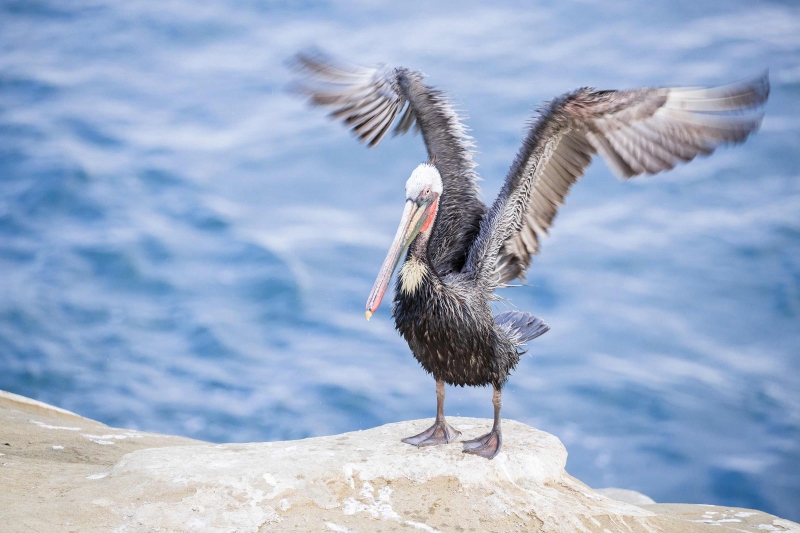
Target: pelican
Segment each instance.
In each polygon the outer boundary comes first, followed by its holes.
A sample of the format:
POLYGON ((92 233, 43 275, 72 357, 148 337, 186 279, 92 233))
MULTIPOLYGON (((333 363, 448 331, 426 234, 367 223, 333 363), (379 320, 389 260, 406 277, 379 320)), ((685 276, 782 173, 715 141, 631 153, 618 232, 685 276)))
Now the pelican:
POLYGON ((443 92, 424 84, 424 74, 406 68, 364 67, 337 62, 322 54, 298 54, 297 66, 303 78, 298 87, 312 104, 331 109, 330 117, 343 122, 362 143, 374 148, 396 122, 394 134, 403 134, 413 128, 422 134, 429 158, 412 172, 405 185, 405 203, 399 227, 365 305, 368 320, 379 306, 400 260, 406 254, 398 275, 392 311, 396 326, 420 364, 436 381, 437 409, 433 426, 402 441, 419 447, 451 443, 461 434, 444 419, 445 385, 493 386, 494 423, 489 433, 463 442, 463 452, 491 459, 502 449, 501 396, 504 384, 519 361, 523 345, 546 332, 550 326, 527 312, 511 311, 494 316, 490 302, 498 299, 494 292, 516 278, 522 279, 572 185, 582 176, 596 153, 622 178, 658 173, 712 152, 721 145, 741 143, 760 126, 769 89, 767 72, 755 79, 715 88, 645 88, 617 91, 582 88, 556 98, 539 109, 508 172, 503 187, 490 208, 480 200, 471 138, 443 92))

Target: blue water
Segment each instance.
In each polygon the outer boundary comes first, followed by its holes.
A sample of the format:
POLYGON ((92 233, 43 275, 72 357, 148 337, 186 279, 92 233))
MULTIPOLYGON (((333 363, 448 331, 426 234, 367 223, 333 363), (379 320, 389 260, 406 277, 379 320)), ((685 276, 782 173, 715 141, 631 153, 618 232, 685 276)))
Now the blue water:
MULTIPOLYGON (((424 70, 459 103, 478 143, 485 201, 493 200, 536 104, 577 86, 711 85, 753 76, 769 66, 773 89, 762 130, 746 144, 658 177, 619 183, 602 162, 593 164, 562 210, 525 286, 504 291, 508 304, 544 317, 553 329, 533 345, 507 386, 503 414, 556 434, 569 449, 568 471, 591 485, 633 488, 660 500, 754 507, 800 521, 800 38, 800 7, 794 2, 645 0, 622 4, 598 2, 485 5, 478 2, 372 4, 368 2, 144 1, 0 1, 0 388, 52 403, 109 424, 218 441, 290 439, 341 432, 434 414, 434 386, 394 330, 387 304, 367 323, 362 308, 401 214, 404 180, 425 155, 419 138, 405 136, 366 151, 340 127, 286 92, 291 54, 314 45, 360 63, 388 62, 424 70)), ((446 408, 449 414, 491 417, 489 389, 449 389, 446 408)))

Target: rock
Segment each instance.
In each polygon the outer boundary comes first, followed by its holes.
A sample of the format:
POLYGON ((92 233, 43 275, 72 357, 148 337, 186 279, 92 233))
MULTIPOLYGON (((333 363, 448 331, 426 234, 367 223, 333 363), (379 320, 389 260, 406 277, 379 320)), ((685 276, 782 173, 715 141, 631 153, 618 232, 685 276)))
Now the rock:
POLYGON ((644 505, 657 503, 653 499, 643 494, 633 490, 617 488, 602 488, 600 489, 595 489, 596 492, 611 499, 635 505, 644 505))
MULTIPOLYGON (((419 449, 401 443, 399 438, 419 432, 431 422, 426 420, 403 422, 346 434, 286 442, 214 445, 181 438, 111 428, 71 413, 5 393, 0 395, 0 500, 0 530, 11 524, 10 531, 221 532, 313 531, 352 532, 403 531, 444 532, 467 531, 596 531, 661 532, 800 531, 799 525, 756 511, 708 506, 625 503, 630 491, 600 494, 564 472, 567 453, 558 438, 520 423, 504 420, 504 450, 492 462, 462 453, 460 444, 419 449)), ((470 437, 486 431, 491 421, 453 417, 448 421, 470 437)))

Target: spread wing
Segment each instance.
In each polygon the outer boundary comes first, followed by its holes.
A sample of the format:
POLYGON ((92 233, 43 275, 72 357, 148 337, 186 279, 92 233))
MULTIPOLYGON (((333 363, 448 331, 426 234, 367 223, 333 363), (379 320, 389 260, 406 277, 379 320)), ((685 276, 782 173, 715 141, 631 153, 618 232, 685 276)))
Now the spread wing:
POLYGON ((701 155, 711 154, 719 145, 741 143, 760 125, 769 89, 768 77, 765 73, 761 78, 726 86, 707 89, 686 88, 642 89, 626 91, 596 91, 584 88, 556 99, 540 111, 513 163, 500 194, 482 223, 479 235, 469 253, 468 270, 481 275, 493 288, 524 275, 533 255, 538 253, 540 238, 546 235, 571 186, 580 178, 596 153, 600 154, 616 174, 624 178, 661 172, 701 155))
POLYGON ((469 247, 473 242, 486 207, 478 198, 477 176, 473 160, 472 143, 463 125, 442 92, 425 85, 422 74, 405 68, 369 68, 335 63, 330 59, 320 55, 299 54, 297 58, 298 66, 306 78, 299 88, 313 104, 331 109, 329 117, 343 122, 359 139, 370 147, 377 145, 395 122, 394 134, 406 133, 412 127, 421 132, 430 158, 439 171, 443 182, 443 190, 429 251, 434 266, 440 275, 459 270, 463 267, 469 247))

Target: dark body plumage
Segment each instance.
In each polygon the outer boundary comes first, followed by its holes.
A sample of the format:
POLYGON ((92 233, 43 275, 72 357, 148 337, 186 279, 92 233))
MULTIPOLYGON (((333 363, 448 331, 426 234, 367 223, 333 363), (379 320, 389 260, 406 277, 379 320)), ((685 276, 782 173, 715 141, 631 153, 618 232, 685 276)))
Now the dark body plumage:
POLYGON ((422 133, 431 164, 418 166, 406 185, 406 208, 403 221, 367 304, 367 319, 378 306, 404 246, 410 248, 397 280, 393 310, 396 326, 418 361, 437 381, 437 416, 433 427, 404 441, 420 446, 447 443, 459 434, 443 419, 444 384, 494 386, 495 423, 490 433, 464 443, 464 451, 492 459, 500 449, 500 391, 518 362, 523 344, 549 330, 547 324, 527 313, 512 311, 493 317, 491 303, 496 297, 493 292, 515 278, 524 279, 525 272, 572 185, 581 177, 597 152, 621 178, 644 174, 655 174, 714 151, 719 145, 742 142, 759 127, 769 90, 767 76, 732 85, 708 89, 684 88, 647 88, 625 91, 596 91, 587 87, 561 96, 542 108, 532 123, 494 204, 488 209, 479 198, 471 140, 442 93, 424 84, 422 74, 403 68, 369 68, 337 65, 322 56, 300 55, 297 59, 309 82, 301 88, 314 104, 332 108, 331 117, 345 122, 360 139, 371 147, 379 143, 399 115, 394 133, 405 133, 413 126, 422 133))
MULTIPOLYGON (((431 273, 424 277, 414 294, 402 291, 401 283, 398 279, 393 309, 396 328, 407 341, 414 356, 426 371, 436 379, 452 385, 484 386, 490 384, 500 389, 511 371, 519 361, 517 346, 506 332, 495 324, 490 304, 485 294, 469 290, 471 285, 454 273, 442 279, 431 273)), ((420 260, 418 256, 408 260, 415 261, 420 260)), ((409 254, 415 254, 414 248, 409 254)))

